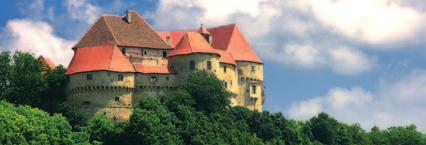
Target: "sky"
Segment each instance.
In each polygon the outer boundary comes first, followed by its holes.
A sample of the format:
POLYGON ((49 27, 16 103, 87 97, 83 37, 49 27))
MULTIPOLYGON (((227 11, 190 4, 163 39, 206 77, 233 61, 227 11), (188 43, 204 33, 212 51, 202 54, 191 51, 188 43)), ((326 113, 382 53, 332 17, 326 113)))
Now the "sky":
POLYGON ((211 27, 233 23, 238 25, 251 45, 264 61, 264 83, 266 87, 266 98, 263 109, 272 112, 282 112, 286 117, 299 120, 305 120, 322 112, 328 113, 340 121, 348 123, 358 123, 368 131, 374 125, 384 128, 391 126, 415 124, 420 131, 426 132, 426 1, 422 0, 254 0, 143 0, 139 1, 123 0, 21 0, 19 1, 1 1, 0 18, 0 51, 27 51, 37 55, 43 55, 52 59, 57 63, 67 66, 73 54, 71 48, 99 16, 104 13, 123 15, 126 9, 133 9, 143 15, 156 30, 197 29, 201 24, 211 27))

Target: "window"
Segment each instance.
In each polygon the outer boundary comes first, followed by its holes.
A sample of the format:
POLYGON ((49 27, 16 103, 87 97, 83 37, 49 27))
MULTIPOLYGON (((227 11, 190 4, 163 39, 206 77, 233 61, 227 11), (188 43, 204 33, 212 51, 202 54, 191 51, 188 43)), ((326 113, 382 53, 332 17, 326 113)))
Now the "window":
POLYGON ((225 89, 228 88, 228 83, 225 81, 224 83, 225 89))
POLYGON ((252 85, 252 94, 256 94, 256 86, 254 85, 252 85))
POLYGON ((115 101, 119 101, 120 100, 119 97, 115 97, 115 101))
POLYGON ((82 104, 85 105, 90 105, 92 103, 89 101, 83 101, 82 104))
POLYGON ((167 82, 169 80, 169 76, 166 76, 165 80, 166 79, 167 82))
POLYGON ((126 52, 125 48, 121 48, 121 50, 122 54, 126 54, 126 52))
POLYGON ((121 74, 118 75, 118 80, 121 81, 123 81, 123 75, 121 74))
POLYGON ((228 72, 227 71, 227 66, 225 64, 223 68, 224 73, 228 72))
POLYGON ((92 80, 93 78, 92 74, 87 74, 86 77, 87 80, 92 80))
POLYGON ((144 57, 144 50, 142 48, 140 52, 142 57, 143 55, 144 57))
POLYGON ((254 73, 256 72, 255 67, 256 66, 251 66, 251 72, 254 73))
POLYGON ((157 76, 151 76, 150 81, 151 82, 157 82, 157 76))
POLYGON ((207 69, 210 70, 212 69, 211 62, 212 61, 207 61, 207 69))
POLYGON ((190 71, 191 70, 195 70, 195 61, 191 60, 189 64, 190 71))
POLYGON ((147 51, 144 51, 144 55, 147 55, 147 51))
POLYGON ((168 52, 164 51, 162 53, 163 58, 166 58, 167 57, 167 53, 168 52))

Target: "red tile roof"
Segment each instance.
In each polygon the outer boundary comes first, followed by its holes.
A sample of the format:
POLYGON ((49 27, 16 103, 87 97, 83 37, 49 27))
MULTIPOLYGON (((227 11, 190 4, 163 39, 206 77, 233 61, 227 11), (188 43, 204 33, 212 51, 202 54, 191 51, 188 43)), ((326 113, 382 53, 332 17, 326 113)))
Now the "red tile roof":
POLYGON ((51 69, 52 69, 56 68, 56 64, 48 58, 46 57, 41 56, 37 59, 40 61, 44 64, 45 64, 51 69))
MULTIPOLYGON (((219 49, 225 51, 231 55, 236 61, 246 61, 259 63, 263 63, 260 58, 246 40, 236 24, 231 24, 229 25, 225 25, 207 29, 210 33, 212 38, 212 42, 211 46, 216 49, 219 49)), ((166 37, 169 37, 170 41, 170 46, 175 48, 186 32, 199 32, 196 30, 179 30, 181 31, 159 32, 159 33, 163 40, 166 40, 166 37)))
POLYGON ((237 62, 238 61, 247 61, 252 62, 263 63, 259 56, 258 57, 256 53, 254 50, 249 44, 244 37, 242 33, 239 29, 237 25, 233 24, 229 25, 227 25, 208 29, 210 32, 212 36, 212 45, 213 47, 218 49, 225 50, 231 54, 237 62))
POLYGON ((134 72, 134 68, 127 58, 123 55, 117 46, 113 45, 103 45, 99 46, 95 46, 79 48, 75 50, 74 56, 70 63, 66 73, 66 75, 69 75, 81 72, 97 71, 106 70, 104 71, 123 72, 134 72))
POLYGON ((174 69, 170 66, 145 66, 141 64, 134 64, 135 71, 140 73, 155 74, 171 74, 175 73, 174 69))
POLYGON ((150 48, 171 49, 161 38, 145 20, 138 13, 134 11, 130 11, 129 15, 132 21, 129 24, 125 19, 125 17, 112 15, 102 15, 90 28, 77 44, 73 48, 85 47, 92 46, 111 44, 122 46, 146 47, 150 48))
POLYGON ((195 53, 205 53, 216 54, 220 56, 220 52, 212 47, 205 39, 205 38, 200 35, 199 33, 193 32, 186 32, 182 39, 176 46, 173 51, 170 52, 169 56, 172 57, 178 55, 183 55, 195 53))
POLYGON ((220 56, 220 57, 219 61, 224 63, 236 65, 236 61, 235 60, 230 53, 227 52, 222 50, 219 50, 220 56))

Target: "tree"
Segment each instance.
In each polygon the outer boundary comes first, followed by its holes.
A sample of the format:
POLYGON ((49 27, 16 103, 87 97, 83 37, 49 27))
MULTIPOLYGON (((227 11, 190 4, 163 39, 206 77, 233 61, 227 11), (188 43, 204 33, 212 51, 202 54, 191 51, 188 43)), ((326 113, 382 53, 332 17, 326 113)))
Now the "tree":
POLYGON ((385 134, 391 143, 391 144, 402 145, 415 145, 426 144, 426 136, 416 130, 416 126, 414 125, 409 125, 411 126, 401 127, 392 127, 388 128, 385 134))
POLYGON ((140 102, 134 109, 129 121, 129 124, 127 128, 127 134, 130 136, 131 144, 143 144, 152 145, 150 144, 159 145, 166 144, 170 145, 177 144, 181 144, 178 133, 177 134, 176 129, 172 121, 172 114, 165 109, 159 101, 158 99, 151 97, 144 97, 140 102))
POLYGON ((44 76, 44 78, 47 84, 47 88, 44 91, 41 97, 41 101, 42 103, 38 105, 41 108, 47 111, 48 112, 58 112, 59 106, 61 104, 66 100, 66 95, 67 76, 65 75, 66 69, 61 65, 60 65, 53 69, 54 70, 48 69, 44 76))
POLYGON ((0 104, 0 144, 78 144, 88 144, 88 135, 81 132, 72 132, 71 127, 68 123, 65 118, 58 114, 50 116, 49 114, 38 109, 34 109, 28 106, 15 106, 9 103, 2 101, 0 104))
POLYGON ((230 102, 229 98, 233 95, 229 92, 227 92, 223 85, 223 82, 217 78, 214 74, 204 70, 202 71, 198 71, 190 74, 184 85, 184 89, 194 98, 195 102, 195 108, 200 111, 208 114, 212 112, 216 112, 224 110, 230 106, 230 102))
POLYGON ((105 115, 96 115, 88 121, 87 129, 89 134, 90 134, 90 140, 93 142, 100 142, 104 144, 119 144, 123 138, 120 137, 123 133, 123 127, 119 125, 119 123, 114 122, 106 117, 105 115))
POLYGON ((180 89, 175 92, 175 93, 168 97, 165 97, 164 103, 170 111, 175 112, 177 111, 177 107, 180 105, 185 106, 189 106, 191 107, 195 105, 195 101, 191 95, 185 90, 181 89, 180 89))
POLYGON ((10 86, 7 92, 6 99, 10 102, 18 104, 25 104, 35 106, 41 104, 41 97, 40 97, 46 88, 47 84, 43 77, 42 70, 42 64, 30 54, 17 51, 13 56, 13 60, 11 72, 9 79, 10 86))
POLYGON ((11 71, 11 57, 9 52, 1 52, 0 55, 0 99, 4 99, 5 98, 10 84, 9 80, 11 71))

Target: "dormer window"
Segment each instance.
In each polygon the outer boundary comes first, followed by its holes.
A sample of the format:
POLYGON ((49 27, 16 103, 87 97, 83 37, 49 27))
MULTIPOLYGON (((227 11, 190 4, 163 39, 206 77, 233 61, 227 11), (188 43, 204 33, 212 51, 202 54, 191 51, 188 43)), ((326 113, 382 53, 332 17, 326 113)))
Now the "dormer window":
POLYGON ((125 48, 121 48, 121 50, 122 54, 126 54, 126 52, 125 48))
POLYGON ((167 57, 167 52, 165 51, 162 52, 162 57, 165 58, 167 57))

